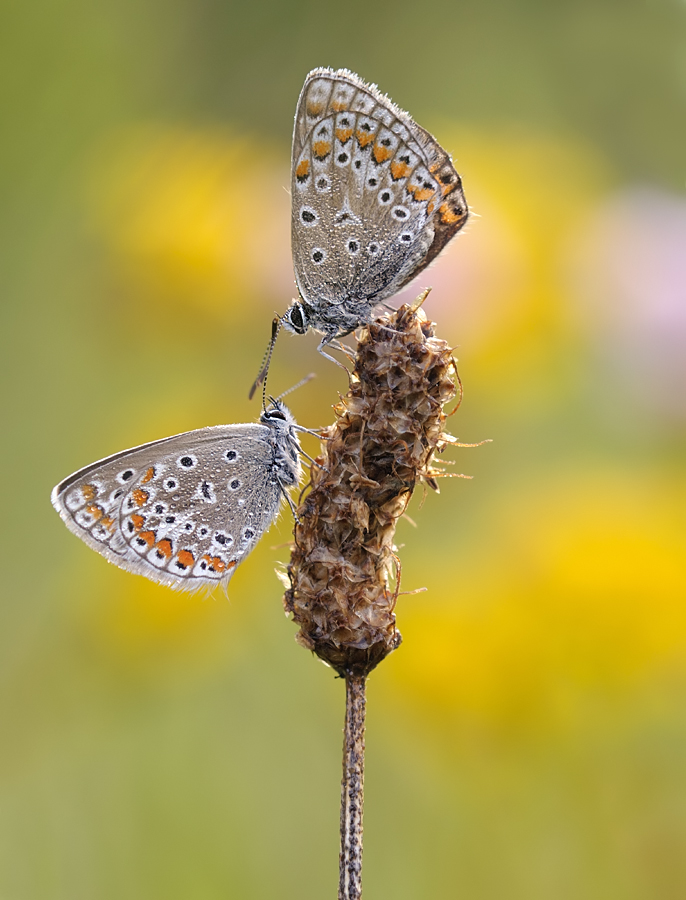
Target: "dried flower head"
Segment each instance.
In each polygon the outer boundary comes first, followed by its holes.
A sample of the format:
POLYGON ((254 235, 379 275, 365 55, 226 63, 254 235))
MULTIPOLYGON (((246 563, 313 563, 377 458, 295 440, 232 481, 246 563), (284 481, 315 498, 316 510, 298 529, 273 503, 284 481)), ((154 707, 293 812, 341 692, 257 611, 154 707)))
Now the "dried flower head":
POLYGON ((402 642, 394 621, 399 565, 393 546, 396 523, 405 510, 416 485, 421 479, 436 489, 435 475, 442 474, 431 467, 432 455, 454 439, 444 433, 444 405, 456 395, 456 369, 450 346, 435 336, 434 326, 416 303, 380 317, 361 331, 349 392, 335 408, 337 421, 326 430, 318 466, 311 466, 310 489, 299 508, 294 534, 295 541, 288 570, 290 585, 283 602, 300 629, 296 639, 343 675, 365 675, 402 642))

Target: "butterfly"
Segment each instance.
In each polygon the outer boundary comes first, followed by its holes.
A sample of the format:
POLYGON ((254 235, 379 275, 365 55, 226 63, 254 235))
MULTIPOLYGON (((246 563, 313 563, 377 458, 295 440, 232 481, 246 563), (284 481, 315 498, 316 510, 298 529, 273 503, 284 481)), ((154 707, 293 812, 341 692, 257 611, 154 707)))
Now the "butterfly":
POLYGON ((428 266, 465 224, 469 214, 460 179, 448 154, 432 136, 377 89, 350 71, 318 68, 308 74, 297 104, 292 147, 291 195, 292 201, 291 234, 294 269, 299 295, 280 321, 287 330, 301 334, 311 328, 323 335, 319 348, 324 355, 326 345, 369 321, 376 306, 396 293, 428 266))
POLYGON ((277 516, 284 499, 290 501, 288 490, 298 484, 301 477, 299 427, 285 404, 272 398, 257 423, 221 425, 190 431, 117 453, 77 471, 54 487, 51 502, 68 528, 98 553, 121 568, 174 588, 189 590, 229 582, 237 566, 245 559, 277 516))

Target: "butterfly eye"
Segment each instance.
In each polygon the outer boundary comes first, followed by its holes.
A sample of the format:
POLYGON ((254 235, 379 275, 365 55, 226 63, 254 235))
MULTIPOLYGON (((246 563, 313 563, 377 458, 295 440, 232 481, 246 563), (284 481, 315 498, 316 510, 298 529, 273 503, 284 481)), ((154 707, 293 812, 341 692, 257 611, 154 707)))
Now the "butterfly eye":
POLYGON ((308 328, 306 315, 302 306, 300 303, 294 303, 286 314, 286 319, 294 331, 299 334, 304 334, 308 328))

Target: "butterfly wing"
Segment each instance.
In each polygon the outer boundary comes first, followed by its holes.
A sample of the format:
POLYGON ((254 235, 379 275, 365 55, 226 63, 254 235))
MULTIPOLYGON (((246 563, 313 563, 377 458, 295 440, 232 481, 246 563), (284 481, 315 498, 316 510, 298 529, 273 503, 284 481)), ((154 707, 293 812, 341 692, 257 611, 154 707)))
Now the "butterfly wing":
POLYGON ((316 69, 308 75, 297 104, 292 151, 292 246, 296 280, 303 300, 315 306, 320 302, 333 306, 358 302, 371 308, 396 292, 425 268, 465 223, 469 214, 459 178, 448 155, 430 134, 378 90, 347 70, 316 69))
POLYGON ((262 424, 215 426, 192 431, 123 451, 77 471, 54 488, 51 501, 69 529, 108 560, 125 569, 175 588, 191 590, 222 581, 227 582, 277 516, 283 491, 275 474, 272 429, 262 424))

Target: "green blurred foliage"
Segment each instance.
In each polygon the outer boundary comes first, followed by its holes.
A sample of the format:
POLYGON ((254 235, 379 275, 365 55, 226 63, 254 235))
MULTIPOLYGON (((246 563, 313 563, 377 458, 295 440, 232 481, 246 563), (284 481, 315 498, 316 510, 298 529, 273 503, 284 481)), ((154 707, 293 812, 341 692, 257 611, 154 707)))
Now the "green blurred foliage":
MULTIPOLYGON (((404 589, 429 588, 397 602, 404 645, 370 679, 365 890, 370 897, 671 899, 686 895, 686 715, 685 393, 686 361, 686 9, 682 1, 504 2, 328 6, 304 3, 130 0, 114 3, 6 4, 0 61, 4 139, 0 143, 3 414, 3 549, 15 562, 4 576, 0 632, 0 897, 15 900, 334 896, 343 685, 293 643, 273 566, 287 559, 290 522, 286 514, 238 572, 227 598, 179 595, 111 567, 68 534, 49 505, 49 489, 69 471, 119 449, 201 425, 254 420, 258 409, 245 397, 266 343, 271 319, 293 296, 287 188, 291 121, 304 74, 315 65, 348 66, 390 93, 454 153, 475 216, 418 287, 434 284, 425 309, 456 348, 466 396, 450 427, 462 440, 494 443, 445 453, 473 481, 445 480, 440 496, 417 497, 398 531, 404 589)), ((282 336, 277 348, 270 387, 284 390, 312 368, 321 376, 288 399, 300 423, 326 425, 344 378, 314 352, 317 339, 282 336)))

